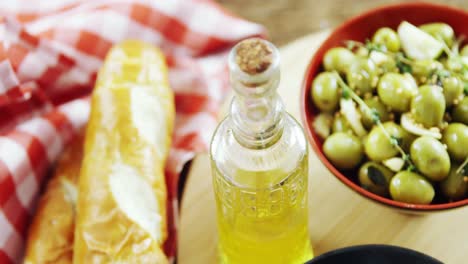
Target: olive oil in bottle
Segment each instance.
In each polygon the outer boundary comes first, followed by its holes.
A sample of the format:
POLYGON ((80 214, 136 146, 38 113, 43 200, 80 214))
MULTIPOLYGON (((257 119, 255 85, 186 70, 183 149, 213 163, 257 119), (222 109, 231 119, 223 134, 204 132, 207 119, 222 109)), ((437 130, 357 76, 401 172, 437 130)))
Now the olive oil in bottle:
POLYGON ((236 93, 231 105, 230 113, 219 125, 212 140, 210 152, 217 211, 217 220, 219 235, 219 252, 220 262, 225 264, 238 263, 246 264, 253 263, 283 263, 288 264, 303 263, 313 257, 308 230, 307 184, 308 180, 308 153, 306 140, 302 129, 296 120, 284 111, 283 105, 276 91, 279 83, 279 52, 270 42, 255 38, 242 41, 232 49, 229 58, 231 85, 236 93))

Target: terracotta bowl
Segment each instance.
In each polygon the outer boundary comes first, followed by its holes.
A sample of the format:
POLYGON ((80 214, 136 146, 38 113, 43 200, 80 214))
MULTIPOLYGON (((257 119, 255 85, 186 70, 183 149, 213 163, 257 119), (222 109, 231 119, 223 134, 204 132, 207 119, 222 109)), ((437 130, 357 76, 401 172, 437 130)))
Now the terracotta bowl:
POLYGON ((310 97, 311 84, 316 76, 323 71, 322 62, 325 52, 334 47, 339 46, 343 46, 344 41, 349 40, 364 41, 371 38, 374 32, 381 27, 390 27, 394 29, 403 21, 407 21, 415 25, 419 25, 431 22, 444 22, 450 25, 454 29, 456 36, 463 35, 468 36, 468 12, 458 9, 445 6, 426 3, 406 3, 381 7, 366 12, 347 21, 335 29, 319 48, 311 60, 306 71, 302 85, 301 98, 301 107, 302 121, 308 137, 314 150, 325 165, 341 182, 363 196, 379 203, 395 208, 418 212, 445 210, 463 206, 468 204, 468 199, 454 202, 447 202, 436 195, 432 205, 424 205, 410 204, 396 201, 374 194, 366 190, 359 185, 356 180, 357 176, 357 172, 342 172, 332 165, 323 153, 322 148, 323 140, 320 139, 313 129, 312 124, 315 117, 319 112, 312 103, 310 97))

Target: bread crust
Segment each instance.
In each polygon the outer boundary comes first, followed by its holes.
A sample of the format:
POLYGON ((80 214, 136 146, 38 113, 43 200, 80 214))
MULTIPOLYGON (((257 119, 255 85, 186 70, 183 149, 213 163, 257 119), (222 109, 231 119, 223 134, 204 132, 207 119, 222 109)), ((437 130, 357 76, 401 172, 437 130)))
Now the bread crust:
POLYGON ((64 263, 72 263, 75 219, 75 212, 77 188, 76 186, 79 175, 83 153, 83 132, 73 140, 70 146, 66 149, 61 157, 44 193, 41 197, 35 214, 30 225, 27 240, 25 258, 24 263, 29 264, 64 263))
POLYGON ((92 97, 90 118, 86 133, 84 156, 79 182, 79 196, 77 206, 78 211, 76 224, 73 263, 167 263, 168 261, 162 250, 162 245, 167 236, 167 218, 166 213, 167 193, 164 172, 164 167, 169 151, 173 127, 175 111, 173 93, 168 84, 167 69, 162 53, 156 48, 138 41, 128 41, 114 47, 109 53, 99 75, 92 97))

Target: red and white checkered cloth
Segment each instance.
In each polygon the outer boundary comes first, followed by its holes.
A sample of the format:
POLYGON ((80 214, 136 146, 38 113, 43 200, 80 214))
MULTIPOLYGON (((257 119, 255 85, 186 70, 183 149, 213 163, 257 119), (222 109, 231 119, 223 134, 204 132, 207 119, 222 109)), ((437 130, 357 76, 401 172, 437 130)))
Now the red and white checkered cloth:
POLYGON ((263 35, 264 30, 261 26, 242 20, 227 13, 210 0, 134 0, 130 1, 104 0, 51 0, 43 1, 9 0, 0 2, 0 263, 17 263, 21 261, 28 224, 48 170, 77 131, 86 124, 90 106, 87 97, 93 86, 96 74, 106 53, 112 45, 126 39, 139 39, 158 45, 166 54, 170 70, 170 82, 175 93, 177 113, 173 145, 166 168, 166 174, 169 196, 170 238, 165 246, 165 252, 174 258, 176 240, 177 188, 178 176, 184 164, 193 157, 196 152, 206 150, 212 133, 216 125, 216 113, 228 88, 226 53, 237 41, 250 36, 263 35))

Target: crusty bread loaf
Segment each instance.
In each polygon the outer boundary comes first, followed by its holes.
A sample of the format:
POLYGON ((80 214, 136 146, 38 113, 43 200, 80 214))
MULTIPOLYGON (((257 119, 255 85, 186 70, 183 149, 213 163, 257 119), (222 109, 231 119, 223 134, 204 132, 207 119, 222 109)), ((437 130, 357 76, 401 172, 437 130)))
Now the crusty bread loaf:
POLYGON ((87 263, 167 263, 167 259, 163 253, 161 247, 167 235, 166 216, 166 189, 164 173, 164 165, 170 148, 175 113, 173 93, 169 87, 166 65, 162 54, 158 49, 138 41, 127 41, 114 47, 109 53, 99 74, 92 97, 90 118, 86 133, 84 156, 79 182, 78 212, 75 233, 74 254, 73 263, 78 264, 87 263))
POLYGON ((75 209, 77 197, 77 182, 82 159, 83 135, 79 134, 65 151, 60 159, 44 193, 41 198, 28 233, 24 264, 72 263, 74 230, 75 222, 75 209))

